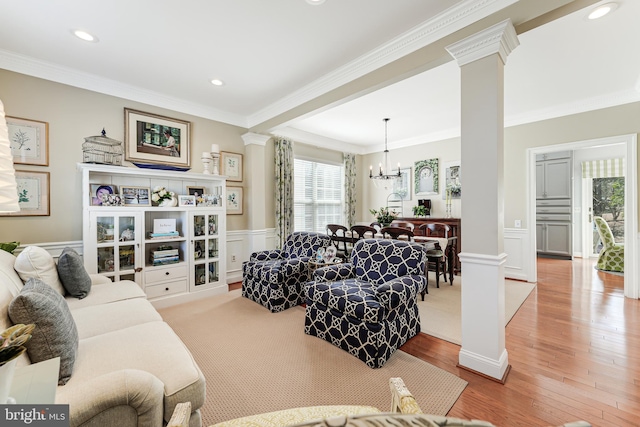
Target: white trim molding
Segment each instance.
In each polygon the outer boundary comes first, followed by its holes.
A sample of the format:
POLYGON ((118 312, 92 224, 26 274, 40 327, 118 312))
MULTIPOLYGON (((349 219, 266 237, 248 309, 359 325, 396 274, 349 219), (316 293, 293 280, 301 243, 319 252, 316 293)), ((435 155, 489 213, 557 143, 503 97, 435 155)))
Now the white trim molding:
POLYGON ((498 53, 501 58, 503 63, 506 64, 508 55, 520 44, 514 27, 510 19, 507 19, 482 31, 446 47, 446 49, 457 62, 460 67, 493 54, 498 53))
POLYGON ((508 255, 505 265, 505 278, 530 282, 534 282, 535 280, 530 271, 528 262, 530 245, 528 244, 529 234, 528 229, 516 228, 504 228, 504 252, 508 255))

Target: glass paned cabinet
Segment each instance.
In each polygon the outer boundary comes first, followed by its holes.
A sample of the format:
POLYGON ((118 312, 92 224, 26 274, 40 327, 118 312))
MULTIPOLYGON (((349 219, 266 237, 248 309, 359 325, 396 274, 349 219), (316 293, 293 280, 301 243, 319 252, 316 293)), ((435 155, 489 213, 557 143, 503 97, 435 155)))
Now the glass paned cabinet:
POLYGON ((140 256, 141 248, 138 230, 141 223, 140 214, 136 212, 124 211, 104 211, 90 213, 90 234, 94 245, 88 245, 85 250, 85 260, 88 270, 93 273, 99 273, 109 277, 112 281, 123 280, 131 280, 136 281, 139 268, 141 264, 140 256))
POLYGON ((217 285, 220 280, 219 268, 220 266, 220 254, 219 249, 221 244, 219 232, 222 220, 224 222, 224 217, 219 210, 205 210, 201 211, 190 213, 190 226, 192 233, 192 238, 190 242, 190 254, 193 260, 191 272, 191 282, 192 290, 204 289, 213 286, 217 285))

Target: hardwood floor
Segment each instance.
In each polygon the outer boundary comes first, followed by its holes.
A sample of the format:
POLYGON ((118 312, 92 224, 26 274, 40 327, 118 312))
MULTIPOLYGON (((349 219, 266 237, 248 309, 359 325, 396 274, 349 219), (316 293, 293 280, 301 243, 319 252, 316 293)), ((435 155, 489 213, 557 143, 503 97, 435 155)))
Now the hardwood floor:
POLYGON ((500 427, 560 425, 569 421, 584 420, 595 426, 640 426, 640 301, 623 298, 623 277, 596 271, 593 267, 594 261, 538 259, 538 284, 506 328, 506 345, 512 369, 504 385, 456 367, 460 346, 419 333, 400 349, 455 374, 470 383, 448 414, 455 417, 486 420, 500 427))
MULTIPOLYGON (((447 415, 454 417, 485 420, 499 427, 534 426, 557 426, 571 421, 584 420, 595 426, 640 426, 640 300, 625 299, 623 295, 623 277, 596 271, 593 267, 595 261, 538 259, 538 284, 506 328, 506 346, 512 368, 504 385, 456 367, 460 346, 422 334, 413 338, 400 349, 464 379, 470 383, 447 415)), ((238 284, 230 285, 230 289, 240 288, 238 284)))

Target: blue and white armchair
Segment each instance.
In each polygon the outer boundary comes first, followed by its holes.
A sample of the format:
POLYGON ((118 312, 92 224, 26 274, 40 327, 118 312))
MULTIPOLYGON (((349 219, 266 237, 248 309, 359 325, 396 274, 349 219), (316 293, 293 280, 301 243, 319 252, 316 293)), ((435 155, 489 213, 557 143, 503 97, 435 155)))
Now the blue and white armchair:
POLYGON ((281 250, 271 250, 252 253, 249 260, 243 263, 242 296, 259 303, 275 313, 303 303, 304 299, 304 285, 309 279, 309 260, 315 257, 320 246, 325 248, 331 244, 331 239, 325 234, 309 232, 293 232, 286 240, 281 250))
POLYGON ((424 274, 426 253, 422 245, 416 243, 384 239, 365 239, 357 242, 351 252, 350 263, 328 266, 315 270, 312 281, 307 284, 305 323, 305 333, 321 338, 359 358, 372 368, 381 367, 398 348, 420 331, 420 320, 417 303, 418 294, 426 290, 427 280, 424 274))

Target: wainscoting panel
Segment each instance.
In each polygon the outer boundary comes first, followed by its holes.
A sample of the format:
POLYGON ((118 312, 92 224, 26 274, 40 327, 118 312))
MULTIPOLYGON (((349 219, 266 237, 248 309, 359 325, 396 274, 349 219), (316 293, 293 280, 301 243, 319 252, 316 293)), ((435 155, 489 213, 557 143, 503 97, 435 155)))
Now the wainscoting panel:
POLYGON ((529 253, 528 230, 519 228, 504 228, 504 251, 507 255, 506 262, 504 268, 505 274, 505 278, 527 281, 533 281, 532 274, 529 267, 530 263, 529 260, 531 256, 536 256, 529 253))

